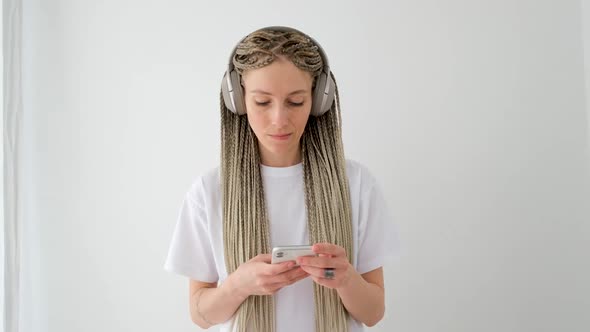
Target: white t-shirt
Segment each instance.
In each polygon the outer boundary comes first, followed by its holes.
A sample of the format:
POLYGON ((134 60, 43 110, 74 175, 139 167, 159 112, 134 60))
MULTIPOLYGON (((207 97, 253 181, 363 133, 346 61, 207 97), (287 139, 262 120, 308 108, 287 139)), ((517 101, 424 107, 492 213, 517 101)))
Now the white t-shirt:
MULTIPOLYGON (((227 277, 224 257, 220 173, 220 168, 216 167, 196 178, 185 196, 179 213, 164 269, 200 281, 222 283, 227 277)), ((353 265, 359 274, 371 271, 384 265, 387 258, 398 258, 400 247, 396 228, 378 183, 366 167, 358 162, 348 159, 346 163, 352 209, 353 253, 353 265)), ((309 244, 303 180, 303 163, 287 167, 272 167, 261 165, 261 172, 269 222, 271 246, 309 244)), ((276 332, 315 331, 313 280, 309 277, 281 289, 275 294, 276 324, 276 332)), ((352 332, 364 330, 364 325, 350 317, 348 329, 352 332)), ((231 319, 217 326, 221 332, 230 331, 231 319)))

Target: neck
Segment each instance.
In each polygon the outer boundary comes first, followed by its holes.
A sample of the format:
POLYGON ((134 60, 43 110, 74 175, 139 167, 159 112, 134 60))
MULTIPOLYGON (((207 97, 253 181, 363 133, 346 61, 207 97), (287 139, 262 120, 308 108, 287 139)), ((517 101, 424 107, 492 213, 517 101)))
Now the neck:
POLYGON ((261 163, 266 166, 275 167, 286 167, 296 165, 302 161, 301 152, 301 148, 298 146, 296 150, 294 151, 278 155, 279 154, 274 154, 269 151, 265 151, 261 148, 260 154, 261 158, 261 163))

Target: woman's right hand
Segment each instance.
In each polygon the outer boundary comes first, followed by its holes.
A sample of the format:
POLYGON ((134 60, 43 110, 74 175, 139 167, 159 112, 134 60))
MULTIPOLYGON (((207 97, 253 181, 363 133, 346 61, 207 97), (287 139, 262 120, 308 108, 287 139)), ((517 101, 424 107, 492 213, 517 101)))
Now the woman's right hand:
POLYGON ((295 262, 292 261, 275 264, 271 264, 271 254, 260 254, 242 264, 227 278, 231 280, 232 285, 232 289, 245 299, 251 295, 271 295, 284 287, 292 284, 310 275, 298 266, 294 268, 295 262))

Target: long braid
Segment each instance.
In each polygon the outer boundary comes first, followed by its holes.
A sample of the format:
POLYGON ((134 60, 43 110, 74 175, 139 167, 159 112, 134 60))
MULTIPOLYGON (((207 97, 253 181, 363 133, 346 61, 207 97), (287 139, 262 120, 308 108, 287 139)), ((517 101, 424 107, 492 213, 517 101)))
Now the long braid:
MULTIPOLYGON (((339 99, 338 89, 336 84, 336 106, 322 116, 317 118, 310 117, 305 131, 302 137, 302 155, 305 178, 305 185, 306 203, 308 211, 308 225, 312 242, 330 242, 341 246, 346 249, 347 257, 352 260, 352 233, 349 188, 345 170, 345 162, 342 145, 339 99)), ((331 289, 314 283, 314 293, 316 320, 316 331, 347 331, 347 325, 348 313, 344 307, 335 289, 331 289)))
MULTIPOLYGON (((246 117, 237 115, 228 110, 220 93, 221 125, 221 173, 223 205, 223 236, 226 268, 229 274, 235 271, 239 265, 259 254, 270 252, 270 233, 260 169, 260 157, 257 139, 248 124, 246 117)), ((310 238, 311 243, 328 242, 345 247, 348 258, 352 259, 352 239, 351 208, 341 131, 341 117, 337 84, 335 102, 327 113, 319 117, 310 116, 301 140, 304 188, 310 238)), ((272 63, 278 54, 287 56, 298 68, 310 72, 314 78, 312 90, 323 65, 317 46, 299 33, 260 30, 251 34, 237 47, 233 62, 238 72, 259 68, 272 63)), ((314 283, 316 332, 348 331, 348 314, 336 291, 314 283)), ((275 331, 274 297, 270 295, 248 296, 237 310, 235 323, 238 331, 275 331)))
MULTIPOLYGON (((221 101, 222 139, 222 151, 221 170, 223 197, 223 236, 226 266, 228 274, 234 272, 240 264, 250 259, 258 254, 270 251, 267 234, 269 234, 268 221, 264 204, 264 196, 259 169, 260 161, 256 136, 252 133, 246 118, 237 116, 226 109, 221 95, 221 101)), ((248 320, 253 323, 252 328, 256 331, 266 331, 265 327, 274 325, 274 312, 270 310, 273 306, 273 298, 266 296, 251 296, 238 308, 236 322, 244 331, 248 320)))

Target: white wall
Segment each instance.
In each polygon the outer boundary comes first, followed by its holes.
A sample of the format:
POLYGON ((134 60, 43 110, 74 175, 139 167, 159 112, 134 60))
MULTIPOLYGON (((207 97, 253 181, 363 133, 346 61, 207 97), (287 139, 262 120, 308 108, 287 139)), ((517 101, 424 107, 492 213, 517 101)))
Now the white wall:
POLYGON ((590 270, 586 261, 589 248, 588 115, 585 96, 584 63, 580 1, 496 0, 320 2, 243 1, 239 2, 151 1, 25 0, 25 102, 29 197, 26 215, 32 234, 30 272, 26 331, 195 331, 188 314, 188 281, 162 270, 181 200, 194 176, 219 162, 219 84, 231 49, 242 36, 257 28, 270 25, 290 25, 309 33, 326 48, 342 97, 345 148, 349 157, 365 163, 382 182, 401 234, 403 258, 396 266, 386 266, 387 314, 374 331, 557 331, 580 332, 590 329, 590 270))
POLYGON ((582 32, 584 47, 584 66, 586 89, 586 106, 588 125, 589 129, 587 133, 588 142, 589 142, 588 146, 589 166, 590 164, 590 0, 582 0, 582 20, 583 34, 582 32))
MULTIPOLYGON (((2 272, 0 275, 0 284, 5 285, 4 270, 5 259, 4 258, 5 254, 4 245, 0 245, 0 271, 2 272)), ((4 176, 0 181, 3 190, 0 193, 0 214, 5 217, 4 200, 4 191, 5 185, 4 176)), ((0 20, 3 24, 0 24, 0 37, 4 42, 4 15, 0 15, 0 20)), ((3 175, 5 170, 4 163, 4 153, 0 153, 0 167, 3 175)), ((1 244, 4 244, 4 238, 5 234, 4 227, 0 227, 0 237, 2 240, 1 244)), ((0 72, 2 73, 2 77, 4 77, 4 58, 3 61, 0 61, 0 72)), ((0 296, 5 300, 5 295, 4 286, 0 290, 0 296)), ((0 325, 3 326, 5 325, 4 315, 0 315, 0 325)), ((0 80, 0 89, 4 92, 4 80, 0 80)), ((0 142, 3 147, 5 143, 4 134, 0 138, 0 142)), ((0 311, 4 313, 4 300, 0 304, 0 311)), ((4 104, 4 93, 0 96, 0 100, 3 106, 4 104)), ((2 125, 2 129, 5 125, 4 116, 0 121, 2 125)), ((4 128, 1 132, 4 133, 4 128)))

